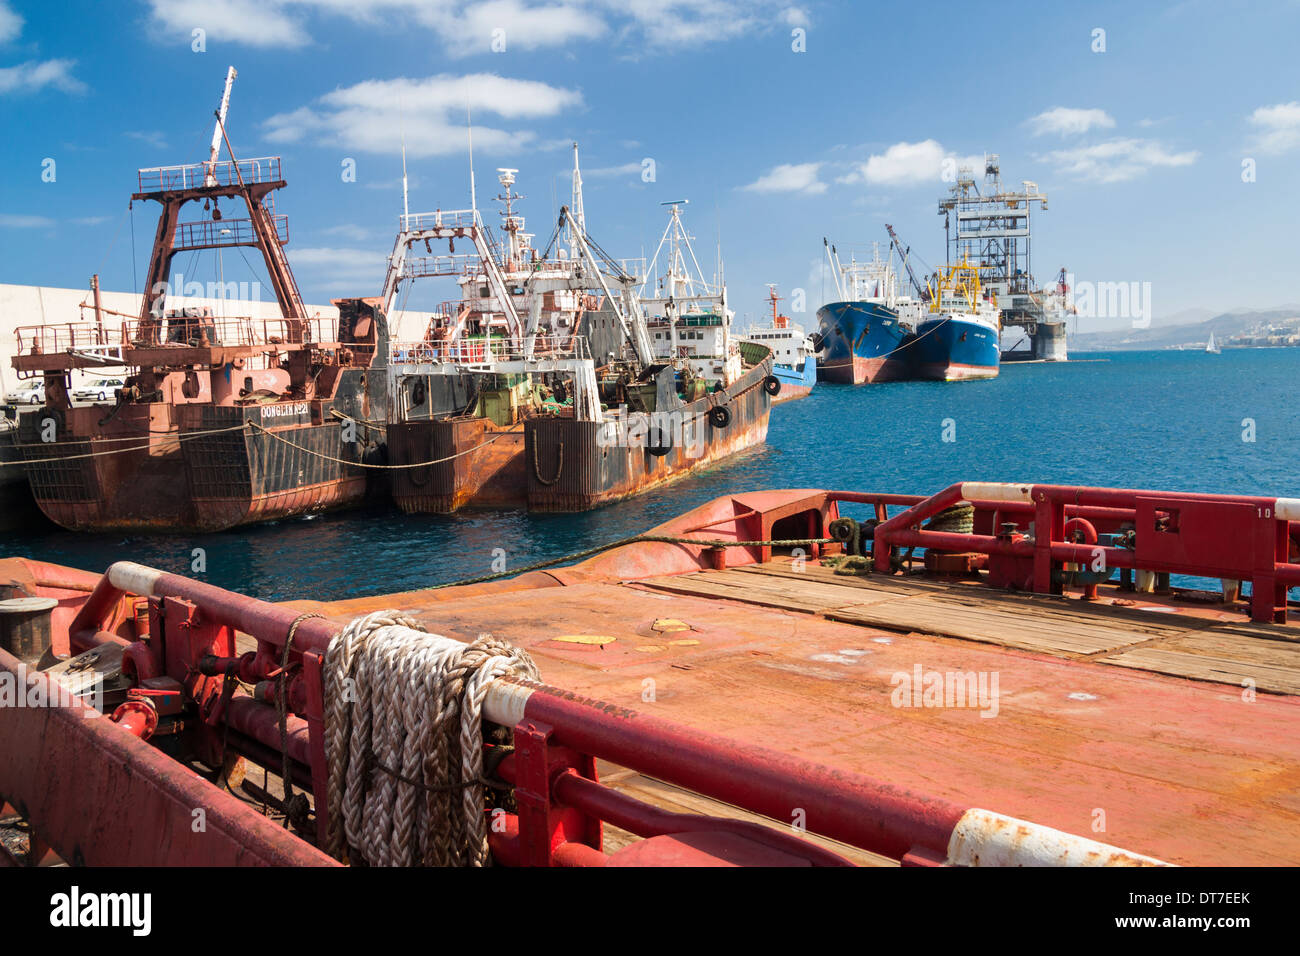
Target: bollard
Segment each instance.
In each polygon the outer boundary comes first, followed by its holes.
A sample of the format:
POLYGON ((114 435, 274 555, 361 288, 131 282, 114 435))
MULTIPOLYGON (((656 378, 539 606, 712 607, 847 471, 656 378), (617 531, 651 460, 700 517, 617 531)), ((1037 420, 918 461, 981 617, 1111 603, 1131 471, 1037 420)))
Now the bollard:
POLYGON ((51 613, 58 603, 56 599, 39 597, 20 597, 0 601, 0 647, 25 664, 35 665, 51 645, 51 613))

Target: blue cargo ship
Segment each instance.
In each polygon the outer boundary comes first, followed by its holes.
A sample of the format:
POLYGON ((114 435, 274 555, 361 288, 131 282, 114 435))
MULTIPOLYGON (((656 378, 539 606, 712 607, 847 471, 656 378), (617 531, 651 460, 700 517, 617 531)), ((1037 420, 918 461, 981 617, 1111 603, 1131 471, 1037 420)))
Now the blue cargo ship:
POLYGON ((876 245, 871 261, 841 265, 833 247, 827 246, 827 253, 834 271, 837 291, 842 299, 824 305, 818 310, 819 328, 814 340, 817 350, 817 375, 821 382, 854 385, 901 380, 910 377, 909 352, 914 329, 900 314, 900 306, 905 307, 912 300, 897 295, 897 278, 890 259, 882 260, 876 245))

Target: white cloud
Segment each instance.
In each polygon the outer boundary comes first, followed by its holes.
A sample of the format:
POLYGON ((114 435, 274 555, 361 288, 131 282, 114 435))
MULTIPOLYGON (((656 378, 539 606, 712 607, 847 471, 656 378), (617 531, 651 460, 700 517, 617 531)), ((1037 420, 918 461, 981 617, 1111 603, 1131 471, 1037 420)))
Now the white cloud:
POLYGON ((72 76, 71 70, 76 61, 68 59, 54 59, 46 61, 30 61, 11 67, 0 68, 0 95, 11 93, 29 93, 36 92, 48 86, 70 93, 83 93, 87 86, 72 76))
POLYGON ((203 29, 206 42, 236 43, 260 48, 294 48, 303 46, 310 42, 310 36, 299 18, 291 17, 285 9, 291 4, 268 0, 264 3, 257 0, 149 0, 154 32, 169 40, 191 40, 194 29, 203 29))
POLYGON ((55 225, 54 220, 41 216, 0 213, 0 228, 47 228, 55 225))
POLYGON ((110 221, 110 216, 89 216, 85 217, 74 218, 72 222, 77 225, 92 226, 99 225, 110 221))
POLYGON ((0 43, 8 42, 18 38, 22 30, 24 20, 20 15, 13 11, 7 2, 0 0, 0 43))
POLYGON ((467 149, 466 104, 470 105, 474 121, 473 146, 490 153, 518 149, 535 142, 535 134, 527 130, 507 130, 483 124, 482 114, 491 114, 506 120, 537 119, 582 107, 582 97, 577 91, 554 87, 539 81, 513 79, 482 73, 465 77, 446 74, 420 79, 371 80, 336 90, 297 110, 272 116, 265 123, 268 141, 295 142, 305 139, 362 153, 400 154, 403 132, 409 157, 457 154, 467 149))
POLYGON ((460 56, 491 50, 495 30, 504 30, 505 50, 550 48, 608 38, 656 49, 686 48, 727 40, 739 35, 767 30, 780 20, 793 24, 792 16, 807 21, 803 11, 776 0, 489 0, 468 3, 457 0, 148 0, 153 31, 169 41, 188 40, 196 27, 206 30, 208 39, 260 47, 300 47, 313 41, 308 23, 311 16, 343 18, 382 30, 411 27, 429 30, 441 40, 445 53, 460 56))
MULTIPOLYGON (((954 174, 958 168, 965 166, 983 167, 983 156, 957 156, 947 152, 936 140, 928 139, 917 143, 900 142, 890 146, 883 154, 875 154, 836 181, 842 183, 865 182, 872 185, 901 186, 943 181, 945 174, 954 174)), ((949 175, 947 181, 952 181, 953 176, 949 175)))
POLYGON ((1028 121, 1034 135, 1054 134, 1063 136, 1080 135, 1094 129, 1109 129, 1115 126, 1115 120, 1102 109, 1094 108, 1087 109, 1077 108, 1055 107, 1033 117, 1028 121))
POLYGON ((780 164, 754 182, 742 187, 742 190, 767 193, 776 192, 796 192, 808 194, 819 194, 826 191, 827 185, 819 180, 819 171, 822 164, 817 162, 800 164, 780 164))
POLYGON ((788 26, 795 27, 807 27, 809 24, 809 18, 807 12, 798 7, 789 7, 781 12, 781 17, 788 26))
POLYGON ((563 46, 574 41, 595 39, 607 34, 608 26, 598 12, 572 5, 550 4, 539 6, 515 0, 488 0, 468 7, 458 14, 450 12, 430 18, 420 15, 424 25, 434 28, 446 42, 451 52, 466 55, 497 50, 492 46, 495 38, 504 41, 504 53, 515 47, 529 50, 547 47, 563 46))
POLYGON ((1300 102, 1289 102, 1266 107, 1260 107, 1253 111, 1248 120, 1259 131, 1254 148, 1267 153, 1283 153, 1300 145, 1300 102))
POLYGON ((1107 183, 1132 179, 1154 168, 1167 168, 1187 166, 1195 162, 1199 155, 1197 151, 1171 152, 1156 141, 1139 139, 1117 139, 1093 145, 1051 152, 1037 159, 1053 163, 1063 173, 1085 180, 1107 183))

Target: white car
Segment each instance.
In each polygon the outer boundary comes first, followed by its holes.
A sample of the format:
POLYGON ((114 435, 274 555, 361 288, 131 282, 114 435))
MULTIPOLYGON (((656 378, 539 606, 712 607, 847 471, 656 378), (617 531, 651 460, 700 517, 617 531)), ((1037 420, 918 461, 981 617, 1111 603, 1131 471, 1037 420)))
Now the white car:
POLYGON ((5 394, 5 401, 10 403, 19 404, 42 405, 45 401, 45 388, 43 380, 34 379, 21 382, 5 394))
POLYGON ((73 398, 78 401, 94 401, 103 402, 113 398, 117 389, 124 387, 125 383, 122 378, 109 378, 92 382, 87 386, 74 391, 73 398))

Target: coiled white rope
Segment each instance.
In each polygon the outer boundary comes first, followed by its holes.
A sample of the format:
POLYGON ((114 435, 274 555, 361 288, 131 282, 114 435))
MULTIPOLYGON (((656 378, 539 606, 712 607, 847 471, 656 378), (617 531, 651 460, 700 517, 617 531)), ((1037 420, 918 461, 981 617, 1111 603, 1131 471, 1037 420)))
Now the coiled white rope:
POLYGON ((426 632, 420 623, 391 610, 372 613, 353 621, 332 640, 323 664, 325 749, 328 769, 329 852, 337 858, 379 866, 488 866, 483 771, 482 707, 490 683, 506 675, 538 680, 537 666, 525 651, 485 634, 468 644, 426 632))

